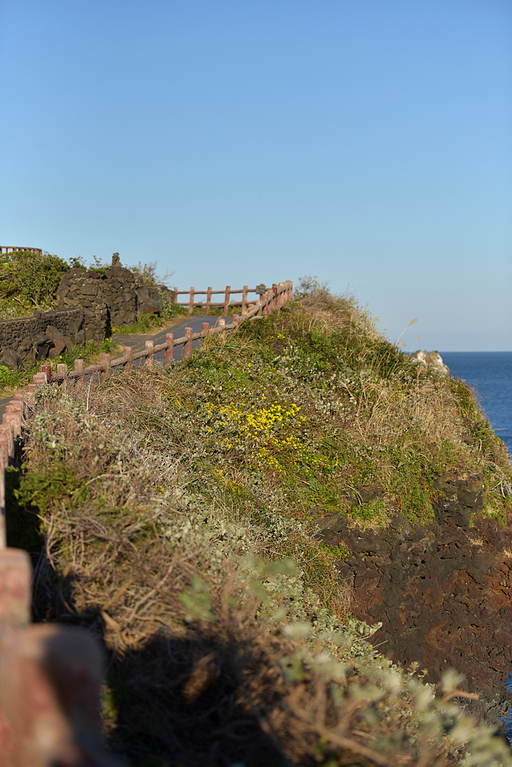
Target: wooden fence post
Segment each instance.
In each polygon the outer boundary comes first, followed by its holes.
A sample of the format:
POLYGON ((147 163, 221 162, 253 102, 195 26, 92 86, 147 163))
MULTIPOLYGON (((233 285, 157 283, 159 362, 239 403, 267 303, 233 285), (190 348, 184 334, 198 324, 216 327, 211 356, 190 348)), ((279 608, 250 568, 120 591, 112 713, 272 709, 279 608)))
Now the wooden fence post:
POLYGON ((127 362, 124 365, 124 372, 128 373, 132 372, 133 366, 133 357, 132 348, 129 346, 123 346, 123 355, 127 362))
POLYGON ((147 355, 143 364, 147 367, 153 367, 154 342, 151 340, 145 340, 145 347, 147 355))
POLYGON ((240 321, 240 316, 236 312, 232 317, 233 328, 233 332, 235 332, 238 330, 240 321))
POLYGON ((79 376, 76 380, 77 386, 82 386, 84 382, 84 376, 85 364, 83 359, 75 359, 74 364, 74 368, 75 372, 79 374, 79 376))
POLYGON ((47 364, 42 364, 41 367, 41 372, 46 373, 47 377, 47 381, 49 382, 51 377, 51 365, 47 364))
POLYGON ((185 359, 190 357, 192 352, 192 340, 193 328, 189 327, 185 327, 184 331, 187 338, 187 340, 183 348, 183 358, 185 359))
POLYGON ((194 300, 195 288, 191 286, 190 290, 189 305, 189 314, 191 315, 193 312, 194 304, 194 300))
POLYGON ((247 306, 248 300, 247 302, 248 287, 247 285, 243 286, 241 313, 243 317, 246 312, 247 312, 247 306))
POLYGON ((14 628, 24 626, 30 622, 31 594, 31 581, 32 571, 29 554, 24 550, 12 548, 5 548, 0 555, 0 592, 2 596, 0 600, 0 624, 7 625, 14 628))
POLYGON ((174 338, 173 333, 167 333, 165 338, 168 345, 165 351, 165 365, 167 365, 173 357, 173 350, 174 338))
POLYGON ((0 444, 6 445, 8 457, 13 456, 14 452, 14 431, 12 425, 5 422, 0 423, 0 444))
POLYGON ((209 323, 205 322, 202 322, 201 327, 202 344, 204 347, 205 343, 205 340, 207 340, 209 336, 210 327, 209 323))
POLYGON ((57 375, 63 377, 62 386, 65 390, 67 387, 67 372, 68 374, 67 364, 63 363, 59 363, 57 366, 57 375))
POLYGON ((273 283, 272 287, 272 291, 274 296, 273 301, 273 306, 274 310, 278 310, 278 291, 277 284, 273 283))
POLYGON ((221 338, 222 337, 224 337, 225 331, 225 320, 226 319, 222 318, 220 320, 219 318, 218 325, 221 338))
POLYGON ((270 290, 265 293, 265 294, 261 296, 261 298, 264 303, 262 313, 264 317, 267 317, 269 313, 269 302, 271 294, 270 290))
POLYGON ((109 377, 110 373, 110 355, 107 353, 101 353, 100 358, 100 362, 104 369, 101 371, 100 378, 101 382, 105 381, 109 377))
POLYGON ((228 286, 226 286, 224 303, 223 314, 224 317, 228 316, 229 304, 230 294, 231 288, 228 284, 228 286))
POLYGON ((206 315, 208 316, 210 313, 210 306, 211 302, 212 288, 208 286, 207 290, 206 309, 206 315))

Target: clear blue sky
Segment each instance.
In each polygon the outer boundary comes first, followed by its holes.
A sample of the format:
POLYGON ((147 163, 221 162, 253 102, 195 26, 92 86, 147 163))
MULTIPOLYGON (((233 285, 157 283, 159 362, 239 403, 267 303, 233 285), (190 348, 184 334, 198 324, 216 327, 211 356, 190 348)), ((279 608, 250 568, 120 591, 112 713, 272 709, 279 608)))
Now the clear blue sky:
POLYGON ((170 282, 181 288, 236 287, 316 275, 336 292, 350 291, 380 319, 379 326, 393 342, 415 316, 419 321, 403 335, 408 347, 447 350, 512 350, 512 1, 497 0, 0 0, 0 245, 36 246, 61 256, 108 259, 117 250, 124 264, 158 260, 160 272, 176 271, 170 282))

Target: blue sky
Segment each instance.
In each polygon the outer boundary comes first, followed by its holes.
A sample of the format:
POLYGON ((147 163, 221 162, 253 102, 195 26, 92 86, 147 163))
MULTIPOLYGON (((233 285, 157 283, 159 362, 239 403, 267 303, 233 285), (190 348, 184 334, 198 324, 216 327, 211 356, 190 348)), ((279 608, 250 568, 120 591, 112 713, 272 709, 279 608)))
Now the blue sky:
POLYGON ((116 250, 125 264, 157 260, 160 272, 175 271, 170 281, 181 289, 250 285, 316 275, 338 293, 348 290, 379 319, 379 327, 394 342, 414 317, 419 320, 402 335, 409 348, 512 351, 512 3, 507 0, 89 0, 0 0, 0 166, 0 244, 41 247, 64 258, 109 259, 116 250))

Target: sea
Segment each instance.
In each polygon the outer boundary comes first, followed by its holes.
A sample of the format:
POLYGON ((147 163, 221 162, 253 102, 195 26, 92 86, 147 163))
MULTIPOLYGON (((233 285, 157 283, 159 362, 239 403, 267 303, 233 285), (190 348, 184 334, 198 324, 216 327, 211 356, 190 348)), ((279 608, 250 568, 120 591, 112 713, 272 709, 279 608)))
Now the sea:
POLYGON ((446 352, 440 351, 444 363, 449 366, 450 374, 454 377, 462 379, 472 387, 482 408, 487 416, 495 433, 507 446, 509 453, 512 457, 512 351, 498 352, 446 352))

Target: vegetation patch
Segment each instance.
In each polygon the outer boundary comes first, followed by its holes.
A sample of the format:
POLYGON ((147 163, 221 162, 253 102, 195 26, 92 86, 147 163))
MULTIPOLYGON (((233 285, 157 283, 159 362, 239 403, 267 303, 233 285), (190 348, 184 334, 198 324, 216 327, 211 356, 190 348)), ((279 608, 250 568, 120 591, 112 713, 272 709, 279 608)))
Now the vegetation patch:
MULTIPOLYGON (((58 363, 65 363, 69 369, 73 367, 75 359, 84 359, 85 366, 99 362, 101 352, 122 354, 122 349, 111 339, 106 339, 98 344, 91 341, 75 345, 69 349, 65 350, 58 358, 45 360, 45 364, 51 365, 52 373, 56 373, 58 363)), ((26 362, 18 369, 0 365, 0 395, 7 396, 14 390, 26 387, 32 380, 33 375, 41 371, 41 362, 31 365, 26 362)))
MULTIPOLYGON (((511 469, 506 450, 493 433, 466 386, 443 375, 414 365, 400 350, 377 335, 370 317, 349 298, 336 298, 317 287, 276 315, 248 324, 234 336, 211 338, 191 359, 164 369, 142 369, 81 390, 39 392, 26 436, 25 465, 11 482, 17 507, 35 516, 46 545, 35 567, 34 594, 35 618, 83 624, 102 639, 110 659, 104 699, 105 733, 111 748, 137 765, 325 765, 512 765, 509 749, 486 727, 464 716, 453 700, 461 697, 458 675, 447 674, 437 696, 416 667, 400 670, 373 648, 370 639, 380 629, 351 619, 349 590, 340 577, 337 565, 346 554, 343 544, 330 548, 319 542, 316 524, 321 515, 339 513, 353 525, 385 527, 395 510, 420 523, 431 518, 436 479, 447 469, 481 471, 485 476, 486 512, 505 520, 510 510, 511 469)), ((16 546, 18 531, 13 529, 9 543, 16 546)))

